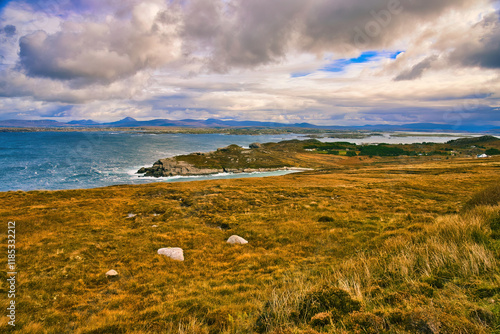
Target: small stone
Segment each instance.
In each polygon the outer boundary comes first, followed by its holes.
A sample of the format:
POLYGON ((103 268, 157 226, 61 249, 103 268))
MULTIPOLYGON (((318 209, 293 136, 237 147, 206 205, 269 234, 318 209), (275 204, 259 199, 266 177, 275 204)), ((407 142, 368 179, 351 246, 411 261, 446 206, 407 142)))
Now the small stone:
POLYGON ((232 235, 227 241, 227 243, 234 244, 247 244, 248 242, 248 241, 239 236, 235 235, 232 235))
POLYGON ((180 248, 172 248, 168 247, 170 248, 162 248, 158 250, 158 254, 167 256, 174 260, 179 261, 184 261, 183 250, 180 248))
POLYGON ((137 214, 132 213, 128 213, 127 218, 132 218, 138 215, 135 215, 137 214))
POLYGON ((158 226, 156 225, 152 225, 153 228, 156 228, 158 226))
POLYGON ((110 271, 106 272, 106 276, 111 278, 114 277, 118 276, 118 272, 115 270, 108 270, 110 271))

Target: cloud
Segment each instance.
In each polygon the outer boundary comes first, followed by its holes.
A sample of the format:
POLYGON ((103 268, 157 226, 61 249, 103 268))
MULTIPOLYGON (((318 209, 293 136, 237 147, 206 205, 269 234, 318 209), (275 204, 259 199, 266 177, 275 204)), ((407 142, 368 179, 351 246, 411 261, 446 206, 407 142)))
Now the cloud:
MULTIPOLYGON (((82 84, 98 82, 110 82, 128 77, 140 71, 160 68, 175 60, 190 61, 199 61, 215 71, 226 72, 233 68, 250 68, 281 61, 291 52, 323 53, 327 52, 346 53, 390 46, 424 22, 440 16, 443 12, 477 3, 472 0, 423 0, 419 1, 403 0, 353 0, 348 3, 338 0, 258 0, 246 1, 198 0, 166 2, 157 0, 146 1, 127 1, 115 9, 116 16, 96 16, 97 21, 83 22, 69 19, 61 25, 61 30, 55 33, 37 31, 20 39, 20 65, 28 76, 52 78, 58 80, 75 80, 82 84)), ((91 8, 99 5, 94 2, 85 6, 82 2, 76 2, 72 8, 91 8)), ((116 2, 109 0, 100 5, 108 11, 115 6, 116 2)), ((71 2, 63 1, 58 8, 67 8, 71 2)))
POLYGON ((10 25, 10 24, 0 29, 0 33, 2 33, 6 35, 7 37, 11 37, 15 35, 16 33, 16 27, 14 25, 10 25))
POLYGON ((431 67, 433 62, 437 61, 437 56, 430 56, 425 59, 419 63, 415 65, 410 69, 400 74, 396 77, 395 76, 394 81, 414 80, 420 78, 423 74, 423 72, 431 67))
POLYGON ((23 1, 10 2, 0 13, 0 49, 4 60, 0 68, 0 97, 11 104, 0 106, 0 114, 25 108, 28 100, 34 107, 29 111, 38 115, 61 115, 60 110, 68 117, 104 119, 108 117, 221 117, 258 120, 275 119, 327 122, 380 122, 386 113, 388 121, 399 122, 439 118, 432 110, 442 113, 474 95, 474 87, 486 87, 481 98, 485 110, 497 110, 499 103, 494 89, 498 89, 499 22, 490 1, 482 0, 266 0, 37 0, 23 1), (8 25, 16 28, 8 37, 5 29, 8 25), (74 106, 62 110, 60 104, 74 106))
POLYGON ((489 15, 474 27, 475 34, 479 34, 478 38, 469 40, 458 47, 451 53, 450 58, 452 62, 458 63, 464 66, 469 66, 493 69, 500 69, 500 11, 489 15))
POLYGON ((41 29, 20 39, 20 66, 29 77, 51 78, 57 80, 73 80, 75 85, 97 83, 108 83, 129 77, 143 70, 154 69, 178 58, 180 50, 180 45, 175 36, 175 19, 170 16, 171 21, 164 20, 165 15, 164 9, 155 3, 141 3, 134 7, 131 13, 131 19, 127 21, 119 20, 108 16, 105 22, 84 22, 66 21, 61 27, 61 31, 50 35, 41 29), (157 19, 161 13, 163 20, 157 19))
POLYGON ((147 84, 149 77, 147 74, 139 73, 124 80, 118 81, 105 85, 89 85, 78 87, 70 87, 63 81, 59 81, 41 77, 32 78, 20 72, 9 70, 3 70, 0 79, 0 98, 17 97, 21 97, 50 102, 60 102, 67 103, 82 104, 98 100, 104 101, 116 99, 126 99, 139 98, 147 84))
POLYGON ((291 52, 324 53, 332 53, 350 55, 363 51, 389 47, 416 30, 423 24, 436 19, 445 13, 454 9, 461 10, 477 4, 478 0, 374 0, 370 1, 354 0, 347 2, 339 0, 255 0, 251 1, 237 0, 228 2, 193 0, 188 2, 183 17, 183 40, 189 53, 201 53, 212 70, 223 72, 235 67, 247 68, 280 62, 291 52))

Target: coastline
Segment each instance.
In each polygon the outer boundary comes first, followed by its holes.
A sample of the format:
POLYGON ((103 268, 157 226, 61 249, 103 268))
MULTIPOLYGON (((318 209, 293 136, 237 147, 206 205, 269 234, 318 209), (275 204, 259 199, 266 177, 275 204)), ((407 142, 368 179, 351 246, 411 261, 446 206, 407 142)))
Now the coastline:
MULTIPOLYGON (((314 282, 308 291, 322 291, 323 282, 337 282, 352 273, 363 275, 367 263, 375 278, 364 291, 379 291, 380 300, 367 299, 369 303, 362 311, 366 314, 376 307, 388 314, 394 310, 393 295, 404 294, 411 303, 404 316, 411 320, 420 305, 439 301, 438 317, 442 309, 491 286, 496 296, 496 282, 489 278, 498 275, 498 266, 488 266, 480 276, 463 272, 445 271, 451 275, 442 288, 429 285, 427 276, 411 272, 397 280, 387 280, 386 274, 393 263, 408 264, 401 254, 409 254, 416 261, 429 252, 428 242, 432 242, 432 256, 442 259, 442 245, 466 241, 468 249, 480 249, 478 262, 487 254, 487 246, 499 241, 481 233, 486 245, 476 243, 478 229, 470 227, 470 214, 455 224, 454 216, 441 216, 458 213, 469 199, 485 182, 498 184, 499 157, 490 159, 416 160, 384 158, 386 163, 360 164, 355 168, 337 168, 336 160, 327 160, 328 155, 310 156, 324 165, 313 172, 257 179, 217 180, 206 182, 156 182, 151 184, 112 186, 88 190, 42 191, 0 193, 3 205, 0 212, 9 221, 18 222, 18 235, 26 249, 17 257, 24 279, 16 303, 29 306, 35 320, 19 316, 19 325, 25 332, 39 324, 36 319, 56 314, 60 320, 42 324, 49 331, 63 333, 69 320, 77 331, 126 332, 135 326, 145 328, 153 323, 160 332, 170 332, 166 318, 182 322, 192 315, 201 320, 218 314, 238 320, 243 332, 250 332, 283 284, 286 293, 299 296, 296 290, 308 282, 314 282), (184 250, 185 261, 178 262, 158 254, 157 249, 176 246, 184 250), (247 245, 231 245, 226 242, 231 235, 237 235, 249 241, 247 245), (210 313, 203 309, 192 311, 192 304, 206 306, 210 313), (109 270, 116 270, 118 277, 106 277, 109 270), (123 315, 124 321, 117 321, 113 312, 123 315), (378 283, 388 281, 390 285, 381 289, 378 283), (455 283, 468 288, 464 291, 455 287, 455 283), (373 251, 369 258, 361 250, 373 251), (441 239, 450 235, 459 239, 441 239), (75 307, 83 310, 75 315, 75 307)), ((474 307, 498 307, 483 299, 473 299, 466 305, 459 303, 465 315, 474 307)), ((499 207, 488 207, 474 212, 485 212, 484 220, 472 220, 489 232, 488 215, 499 207)), ((456 247, 449 247, 452 253, 444 253, 452 266, 456 261, 456 247)), ((470 260, 469 253, 459 253, 465 264, 470 260)), ((444 266, 439 262, 432 269, 439 274, 444 266)), ((443 316, 440 321, 460 319, 443 316)), ((203 329, 210 328, 199 320, 203 329)), ((214 333, 220 328, 212 325, 214 333)))
MULTIPOLYGON (((284 172, 286 171, 291 172, 297 172, 310 171, 314 170, 313 168, 297 167, 285 167, 279 168, 255 168, 233 169, 208 169, 203 172, 197 173, 189 173, 189 172, 177 174, 162 176, 156 176, 138 175, 139 178, 148 178, 159 179, 163 178, 184 177, 192 177, 215 176, 225 175, 244 174, 259 174, 263 173, 284 172)), ((133 175, 142 174, 140 173, 136 173, 133 175)))

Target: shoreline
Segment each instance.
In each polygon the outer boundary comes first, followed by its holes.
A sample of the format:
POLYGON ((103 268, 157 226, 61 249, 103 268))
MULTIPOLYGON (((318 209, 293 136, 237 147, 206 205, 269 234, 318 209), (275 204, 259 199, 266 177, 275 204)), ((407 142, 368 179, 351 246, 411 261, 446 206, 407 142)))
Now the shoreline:
POLYGON ((219 175, 226 175, 249 174, 278 172, 282 171, 299 172, 303 171, 314 170, 313 168, 299 167, 288 167, 288 166, 273 168, 240 168, 204 169, 200 169, 188 164, 182 164, 184 161, 180 161, 178 166, 174 166, 175 172, 162 170, 164 175, 157 176, 155 175, 146 175, 151 168, 147 168, 143 167, 139 169, 139 171, 134 174, 140 178, 160 179, 164 178, 187 177, 209 177, 219 175), (165 174, 169 172, 169 176, 165 174))
POLYGON ((112 184, 101 186, 85 188, 87 187, 80 188, 54 189, 40 189, 24 190, 20 189, 0 191, 0 194, 15 193, 21 192, 25 193, 34 192, 48 192, 71 191, 78 191, 98 189, 105 189, 110 187, 137 186, 142 186, 161 183, 167 183, 190 182, 233 179, 253 178, 264 177, 273 177, 282 176, 290 174, 315 170, 311 168, 288 167, 287 169, 279 169, 271 171, 261 171, 232 173, 221 173, 202 175, 182 175, 158 177, 148 176, 141 176, 136 173, 132 175, 135 178, 131 180, 144 180, 152 182, 134 183, 132 182, 120 184, 112 184), (263 175, 260 174, 273 173, 278 173, 281 172, 287 172, 283 174, 263 175))

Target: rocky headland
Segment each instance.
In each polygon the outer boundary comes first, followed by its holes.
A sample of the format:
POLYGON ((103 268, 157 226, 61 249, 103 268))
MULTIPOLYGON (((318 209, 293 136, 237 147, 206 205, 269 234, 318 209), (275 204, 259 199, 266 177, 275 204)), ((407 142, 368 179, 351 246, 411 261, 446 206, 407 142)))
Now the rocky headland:
POLYGON ((232 145, 206 153, 195 153, 162 159, 154 163, 152 167, 143 167, 137 173, 152 177, 209 175, 226 172, 234 173, 255 172, 265 172, 290 169, 321 168, 324 159, 335 157, 340 160, 352 158, 359 162, 365 157, 396 157, 400 156, 413 157, 476 157, 481 158, 500 154, 500 139, 493 136, 480 136, 482 137, 463 138, 442 143, 393 144, 359 145, 347 142, 321 142, 315 139, 303 140, 293 140, 276 143, 253 143, 247 148, 243 148, 237 145, 232 145))
POLYGON ((264 172, 293 169, 297 168, 295 161, 290 160, 291 153, 301 149, 302 145, 297 146, 295 141, 288 142, 259 144, 261 143, 252 143, 248 149, 246 149, 236 145, 220 148, 215 151, 206 153, 195 153, 157 160, 151 167, 143 167, 136 172, 148 177, 187 176, 193 176, 208 175, 227 172, 228 173, 241 173, 264 172))

